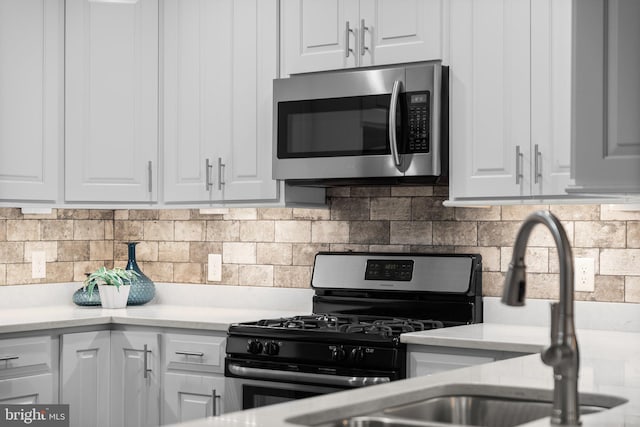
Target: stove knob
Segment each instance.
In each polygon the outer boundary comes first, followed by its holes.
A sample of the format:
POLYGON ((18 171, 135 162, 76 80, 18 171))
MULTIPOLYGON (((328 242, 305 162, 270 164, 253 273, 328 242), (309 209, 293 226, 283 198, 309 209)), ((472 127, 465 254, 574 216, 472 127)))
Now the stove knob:
POLYGON ((358 348, 353 348, 350 353, 350 360, 355 363, 358 363, 364 360, 364 351, 362 347, 356 347, 358 348))
POLYGON ((278 354, 280 349, 278 343, 272 341, 266 343, 265 346, 264 350, 265 354, 272 356, 274 356, 278 354))
POLYGON ((261 342, 257 340, 250 340, 248 343, 247 347, 247 351, 252 354, 259 354, 262 352, 263 346, 261 342))
POLYGON ((336 346, 331 349, 331 360, 334 361, 341 361, 345 359, 346 355, 345 350, 340 346, 336 346))

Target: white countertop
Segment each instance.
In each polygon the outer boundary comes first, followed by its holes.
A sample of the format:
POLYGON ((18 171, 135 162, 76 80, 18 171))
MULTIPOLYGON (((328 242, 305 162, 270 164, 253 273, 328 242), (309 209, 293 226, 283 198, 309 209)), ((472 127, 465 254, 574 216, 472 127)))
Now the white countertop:
MULTIPOLYGON (((552 369, 542 363, 538 354, 531 355, 400 381, 244 411, 226 414, 218 417, 180 424, 184 427, 237 426, 258 426, 281 427, 299 425, 286 421, 295 417, 303 417, 309 414, 325 414, 334 419, 350 415, 365 414, 382 408, 424 399, 431 393, 430 388, 451 384, 474 384, 519 387, 552 390, 552 369)), ((595 393, 624 398, 629 402, 609 410, 580 417, 584 426, 640 426, 640 334, 636 333, 589 330, 578 330, 577 334, 581 355, 579 389, 581 393, 595 393)), ((536 351, 548 342, 549 332, 546 327, 515 326, 485 323, 481 324, 408 334, 403 337, 403 341, 415 344, 508 351, 536 351)), ((528 427, 550 425, 549 417, 527 424, 528 427)))
POLYGON ((268 289, 248 287, 156 284, 156 297, 152 302, 139 306, 132 306, 121 309, 104 309, 100 307, 80 307, 71 303, 71 295, 80 284, 49 285, 8 286, 0 287, 0 334, 109 324, 195 329, 217 331, 226 331, 231 323, 306 314, 311 312, 311 291, 302 289, 268 289))
MULTIPOLYGON (((146 305, 113 310, 91 307, 78 307, 70 303, 70 296, 77 284, 0 288, 0 333, 7 333, 106 324, 135 325, 224 331, 233 322, 311 313, 311 290, 301 290, 219 287, 158 284, 156 300, 146 305)), ((350 415, 365 414, 386 407, 423 399, 433 392, 433 387, 454 384, 496 385, 551 390, 553 385, 551 368, 543 364, 536 353, 507 360, 369 387, 275 405, 181 424, 186 427, 225 426, 295 426, 287 419, 314 414, 324 414, 334 419, 350 415)), ((624 398, 629 402, 612 409, 581 417, 584 426, 640 426, 640 333, 590 330, 579 328, 577 334, 581 355, 579 392, 603 394, 624 398)), ((536 352, 549 341, 549 327, 490 323, 405 334, 401 340, 409 344, 519 352, 536 352)), ((624 322, 635 328, 638 306, 625 304, 632 319, 624 322)), ((549 418, 530 423, 526 426, 550 426, 549 418)), ((599 316, 606 317, 600 310, 599 316)))
POLYGON ((194 329, 216 331, 226 331, 231 323, 305 314, 309 311, 291 311, 188 306, 152 304, 142 306, 119 309, 104 309, 100 307, 88 307, 56 306, 33 308, 5 309, 0 312, 0 333, 8 333, 110 324, 194 329))

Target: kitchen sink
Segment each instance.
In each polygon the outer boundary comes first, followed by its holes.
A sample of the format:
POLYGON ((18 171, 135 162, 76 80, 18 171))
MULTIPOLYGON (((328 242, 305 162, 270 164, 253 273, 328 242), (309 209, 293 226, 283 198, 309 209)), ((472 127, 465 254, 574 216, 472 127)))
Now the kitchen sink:
MULTIPOLYGON (((355 406, 352 414, 337 420, 323 420, 310 416, 298 417, 287 421, 320 427, 421 427, 454 425, 461 426, 513 427, 550 416, 552 409, 552 390, 546 390, 475 384, 453 384, 426 389, 422 392, 424 396, 419 400, 411 400, 409 395, 405 402, 386 407, 383 400, 377 407, 381 409, 358 414, 355 406)), ((580 393, 580 416, 601 412, 624 403, 626 400, 612 396, 580 393)), ((367 406, 373 407, 370 401, 367 406)))

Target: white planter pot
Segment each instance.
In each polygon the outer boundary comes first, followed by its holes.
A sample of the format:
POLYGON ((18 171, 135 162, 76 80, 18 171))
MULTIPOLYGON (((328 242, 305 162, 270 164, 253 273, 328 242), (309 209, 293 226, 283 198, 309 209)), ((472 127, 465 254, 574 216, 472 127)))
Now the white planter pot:
POLYGON ((123 285, 118 287, 110 285, 99 285, 99 289, 101 302, 103 308, 123 308, 127 306, 127 302, 130 289, 130 285, 123 285))

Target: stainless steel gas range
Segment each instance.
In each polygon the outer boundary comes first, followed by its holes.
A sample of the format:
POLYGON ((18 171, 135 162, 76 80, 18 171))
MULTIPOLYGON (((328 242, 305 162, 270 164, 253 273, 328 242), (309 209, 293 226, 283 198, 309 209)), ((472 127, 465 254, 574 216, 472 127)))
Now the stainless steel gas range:
POLYGON ((306 316, 262 320, 230 325, 226 349, 225 374, 228 378, 225 405, 227 411, 241 410, 358 387, 379 384, 406 378, 406 346, 400 342, 400 333, 482 322, 482 262, 480 254, 434 254, 323 252, 316 254, 311 284, 315 292, 313 299, 313 312, 306 316))

